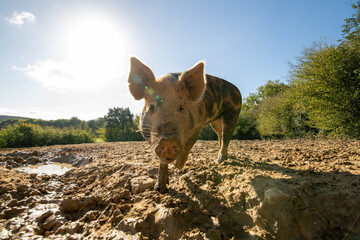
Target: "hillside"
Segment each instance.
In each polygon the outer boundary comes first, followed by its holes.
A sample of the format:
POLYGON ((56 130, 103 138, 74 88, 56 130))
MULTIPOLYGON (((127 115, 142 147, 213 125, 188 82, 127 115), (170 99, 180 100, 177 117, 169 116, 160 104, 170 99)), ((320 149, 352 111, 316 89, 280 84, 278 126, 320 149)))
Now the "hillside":
POLYGON ((25 120, 30 118, 15 116, 1 115, 0 116, 0 122, 5 120, 12 119, 21 119, 25 120))

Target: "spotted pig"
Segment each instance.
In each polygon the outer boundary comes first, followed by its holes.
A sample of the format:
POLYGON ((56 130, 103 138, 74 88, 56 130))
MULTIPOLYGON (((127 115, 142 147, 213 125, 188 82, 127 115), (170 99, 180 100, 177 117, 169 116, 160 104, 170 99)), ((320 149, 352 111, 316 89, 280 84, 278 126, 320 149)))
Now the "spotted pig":
POLYGON ((177 168, 182 168, 188 158, 189 152, 198 138, 202 128, 210 124, 218 136, 220 147, 218 158, 219 163, 227 159, 228 155, 227 149, 232 135, 233 130, 236 126, 242 103, 240 91, 232 84, 220 78, 209 75, 204 73, 205 63, 201 61, 191 68, 182 73, 171 73, 156 79, 151 69, 135 57, 130 58, 131 67, 128 80, 130 93, 136 100, 145 99, 145 105, 141 114, 140 129, 144 138, 153 146, 155 154, 159 157, 160 163, 160 167, 159 174, 155 189, 163 193, 167 191, 167 184, 169 183, 168 164, 173 162, 177 168))

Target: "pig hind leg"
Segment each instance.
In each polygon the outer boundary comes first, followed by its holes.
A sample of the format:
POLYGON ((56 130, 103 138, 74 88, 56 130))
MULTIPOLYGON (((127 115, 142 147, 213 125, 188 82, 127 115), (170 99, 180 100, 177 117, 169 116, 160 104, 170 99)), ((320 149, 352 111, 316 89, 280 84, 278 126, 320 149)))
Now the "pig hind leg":
POLYGON ((228 111, 230 112, 225 112, 222 117, 218 119, 211 123, 211 125, 215 132, 217 133, 219 141, 220 148, 218 156, 218 163, 222 162, 228 158, 228 146, 231 139, 233 130, 236 126, 238 117, 238 111, 228 111))
POLYGON ((227 147, 229 143, 229 141, 227 137, 224 136, 227 136, 224 121, 222 117, 221 117, 210 124, 213 129, 217 134, 218 136, 219 146, 220 148, 218 156, 218 163, 220 163, 225 160, 226 160, 228 156, 227 153, 227 147))
POLYGON ((218 136, 219 146, 221 149, 222 143, 223 126, 223 120, 224 119, 220 118, 214 121, 210 124, 212 128, 218 136))

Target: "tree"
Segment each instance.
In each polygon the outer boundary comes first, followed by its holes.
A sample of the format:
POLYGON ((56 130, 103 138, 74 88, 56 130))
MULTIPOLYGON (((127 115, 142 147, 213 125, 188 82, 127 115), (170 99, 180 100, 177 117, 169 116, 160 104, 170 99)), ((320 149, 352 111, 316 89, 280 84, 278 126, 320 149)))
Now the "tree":
POLYGON ((77 128, 80 128, 78 127, 82 126, 82 124, 83 120, 82 122, 79 118, 75 117, 72 117, 69 121, 70 126, 77 128))
POLYGON ((137 133, 137 127, 134 123, 134 115, 130 112, 129 108, 123 108, 113 107, 115 108, 110 108, 108 114, 104 117, 105 123, 105 137, 107 141, 122 141, 139 140, 140 133, 137 133))
POLYGON ((291 83, 296 90, 296 95, 299 103, 301 103, 305 111, 307 111, 311 125, 325 133, 333 135, 343 135, 351 137, 360 138, 360 52, 358 48, 354 46, 353 41, 346 40, 337 46, 333 46, 322 43, 316 44, 311 48, 306 49, 301 57, 297 60, 297 65, 293 67, 291 74, 292 79, 291 83))
POLYGON ((343 37, 348 40, 350 40, 359 39, 360 35, 360 1, 356 2, 358 3, 353 3, 352 6, 355 10, 356 8, 356 13, 351 16, 353 17, 345 19, 345 23, 346 22, 342 27, 343 37))
POLYGON ((86 124, 88 128, 91 132, 97 139, 97 141, 101 141, 100 142, 105 140, 105 119, 103 118, 98 118, 96 119, 87 121, 86 124))
MULTIPOLYGON (((266 84, 259 87, 256 93, 251 93, 245 100, 239 118, 237 126, 234 131, 233 137, 237 139, 258 139, 262 135, 259 128, 261 122, 259 122, 260 110, 265 109, 264 105, 269 103, 272 100, 268 100, 287 90, 289 86, 283 83, 278 80, 273 81, 269 79, 266 84)), ((264 114, 262 116, 266 117, 264 114)))
POLYGON ((259 111, 257 119, 257 128, 262 137, 269 138, 300 138, 306 136, 310 132, 316 131, 315 129, 311 129, 308 124, 308 120, 307 113, 304 109, 299 106, 293 96, 293 90, 294 89, 290 88, 276 95, 269 98, 264 99, 261 103, 259 107, 259 111))

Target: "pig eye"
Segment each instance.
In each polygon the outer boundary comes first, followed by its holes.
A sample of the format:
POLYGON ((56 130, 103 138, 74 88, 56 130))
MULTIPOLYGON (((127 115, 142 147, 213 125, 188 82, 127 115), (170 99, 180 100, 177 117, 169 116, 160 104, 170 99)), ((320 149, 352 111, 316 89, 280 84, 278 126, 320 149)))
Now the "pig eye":
POLYGON ((154 112, 155 109, 155 105, 154 104, 150 104, 149 109, 149 111, 154 112))
POLYGON ((184 111, 185 108, 184 105, 181 104, 179 107, 178 111, 179 109, 179 113, 180 112, 184 111))

